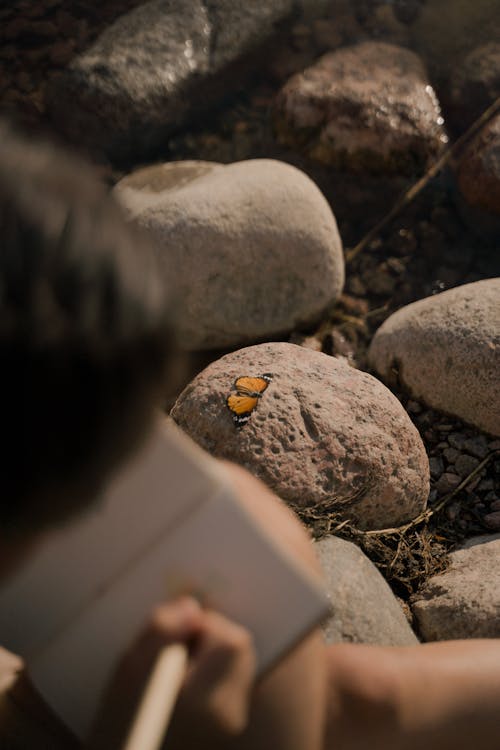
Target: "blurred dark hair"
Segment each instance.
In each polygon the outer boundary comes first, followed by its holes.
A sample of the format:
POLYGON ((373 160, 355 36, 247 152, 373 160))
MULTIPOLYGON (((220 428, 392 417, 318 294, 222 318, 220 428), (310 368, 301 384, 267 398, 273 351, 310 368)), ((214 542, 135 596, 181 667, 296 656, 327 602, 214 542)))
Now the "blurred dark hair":
POLYGON ((88 501, 109 472, 132 448, 150 423, 155 406, 160 404, 170 346, 168 297, 152 242, 126 221, 117 205, 89 168, 75 158, 47 144, 32 143, 15 136, 5 124, 0 124, 0 420, 4 448, 0 451, 0 528, 9 529, 37 528, 60 519, 88 501))

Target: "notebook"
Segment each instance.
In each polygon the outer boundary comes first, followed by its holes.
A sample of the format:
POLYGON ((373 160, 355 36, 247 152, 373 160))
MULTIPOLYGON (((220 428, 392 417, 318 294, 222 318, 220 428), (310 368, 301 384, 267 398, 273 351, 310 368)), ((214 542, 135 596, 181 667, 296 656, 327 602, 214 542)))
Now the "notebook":
POLYGON ((103 498, 85 516, 49 534, 26 565, 0 589, 0 643, 25 658, 34 683, 47 702, 74 733, 82 740, 88 733, 101 695, 117 659, 141 628, 152 606, 180 593, 193 593, 204 603, 249 629, 254 637, 259 673, 264 673, 328 613, 328 603, 319 581, 273 540, 236 501, 221 464, 200 449, 171 422, 163 419, 124 470, 112 481, 103 498))

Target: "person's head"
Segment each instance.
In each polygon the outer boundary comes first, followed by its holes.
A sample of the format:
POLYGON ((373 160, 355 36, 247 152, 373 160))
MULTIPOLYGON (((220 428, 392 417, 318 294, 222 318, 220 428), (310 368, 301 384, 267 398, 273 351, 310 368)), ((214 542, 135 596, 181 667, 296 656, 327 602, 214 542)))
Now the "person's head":
POLYGON ((151 241, 126 222, 118 207, 89 169, 73 157, 46 144, 35 144, 14 136, 5 125, 0 125, 0 420, 3 447, 0 453, 0 535, 29 535, 68 516, 89 502, 109 473, 136 444, 151 421, 155 407, 160 405, 170 344, 168 295, 151 241))

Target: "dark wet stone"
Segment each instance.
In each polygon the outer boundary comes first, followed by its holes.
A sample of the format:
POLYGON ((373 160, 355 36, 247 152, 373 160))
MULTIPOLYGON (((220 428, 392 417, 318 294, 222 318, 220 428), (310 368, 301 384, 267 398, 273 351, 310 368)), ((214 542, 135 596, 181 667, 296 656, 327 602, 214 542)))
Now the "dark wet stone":
POLYGON ((436 478, 440 476, 444 471, 444 463, 440 457, 433 456, 429 458, 429 462, 430 472, 432 478, 436 478))
POLYGON ((290 146, 298 146, 316 161, 353 171, 369 171, 381 173, 413 173, 435 158, 447 141, 439 106, 420 59, 411 50, 379 42, 365 42, 324 55, 315 65, 292 77, 281 90, 276 100, 275 121, 279 141, 290 146))
POLYGON ((465 150, 456 169, 456 176, 461 198, 459 205, 462 214, 467 223, 476 233, 486 237, 497 238, 500 234, 500 113, 484 127, 473 141, 465 150))
POLYGON ((454 67, 449 86, 443 89, 443 100, 446 104, 448 118, 457 131, 463 131, 473 123, 500 95, 500 42, 493 41, 476 48, 466 56, 462 63, 454 67))
POLYGON ((436 489, 439 495, 446 494, 456 488, 461 481, 461 478, 456 474, 445 472, 441 476, 435 486, 436 489))
POLYGON ((470 456, 466 454, 461 454, 457 459, 454 464, 454 469, 460 477, 464 478, 470 474, 480 463, 478 459, 474 457, 470 456))

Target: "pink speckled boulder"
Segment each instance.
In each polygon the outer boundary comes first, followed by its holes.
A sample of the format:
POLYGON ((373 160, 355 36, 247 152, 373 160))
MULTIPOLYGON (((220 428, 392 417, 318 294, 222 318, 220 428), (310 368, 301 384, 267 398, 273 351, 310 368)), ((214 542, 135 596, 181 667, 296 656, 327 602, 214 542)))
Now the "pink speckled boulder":
POLYGON ((213 455, 234 461, 248 468, 291 505, 328 508, 362 528, 382 528, 401 524, 413 518, 425 507, 429 486, 429 471, 427 457, 418 433, 400 404, 387 388, 374 378, 330 356, 288 343, 268 343, 246 348, 227 355, 211 364, 190 383, 179 397, 172 411, 172 417, 190 436, 213 455), (234 391, 235 378, 246 375, 257 376, 271 372, 273 377, 246 424, 238 429, 226 403, 227 396, 234 391))

